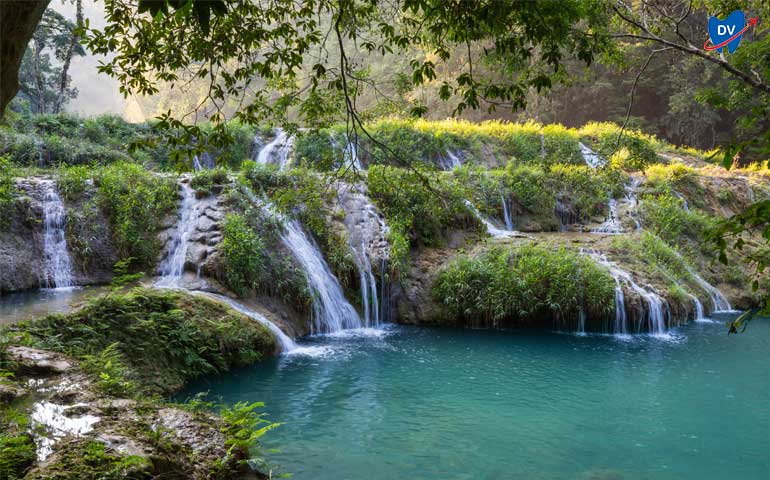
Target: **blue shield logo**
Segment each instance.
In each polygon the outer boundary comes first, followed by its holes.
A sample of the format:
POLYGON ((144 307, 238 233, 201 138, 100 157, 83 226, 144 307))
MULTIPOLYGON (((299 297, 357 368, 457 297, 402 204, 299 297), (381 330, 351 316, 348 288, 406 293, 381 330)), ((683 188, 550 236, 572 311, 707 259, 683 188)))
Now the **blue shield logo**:
POLYGON ((708 30, 711 42, 713 46, 718 52, 722 53, 725 45, 730 54, 734 53, 740 44, 746 25, 746 21, 744 12, 740 10, 736 10, 728 15, 724 20, 719 20, 716 16, 711 16, 708 21, 708 30))

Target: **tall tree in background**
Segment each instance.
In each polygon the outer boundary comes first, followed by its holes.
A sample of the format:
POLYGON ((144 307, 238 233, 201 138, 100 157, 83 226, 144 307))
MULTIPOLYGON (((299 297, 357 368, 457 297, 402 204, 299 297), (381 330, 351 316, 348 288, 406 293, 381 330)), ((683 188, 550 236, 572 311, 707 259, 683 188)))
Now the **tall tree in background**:
MULTIPOLYGON (((82 56, 86 54, 79 40, 76 25, 54 10, 48 9, 44 14, 34 33, 29 46, 23 57, 19 73, 20 97, 27 99, 33 113, 58 113, 66 102, 77 95, 77 90, 70 86, 71 82, 69 70, 73 56, 82 56)), ((78 10, 80 19, 82 22, 82 6, 78 0, 78 10)))

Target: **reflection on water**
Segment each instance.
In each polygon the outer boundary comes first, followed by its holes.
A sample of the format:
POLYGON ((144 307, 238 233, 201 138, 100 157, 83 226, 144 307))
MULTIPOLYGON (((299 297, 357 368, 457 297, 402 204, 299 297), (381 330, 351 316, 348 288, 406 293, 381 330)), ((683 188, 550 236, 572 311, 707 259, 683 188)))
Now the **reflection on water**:
POLYGON ((381 335, 313 336, 299 342, 307 354, 287 355, 227 374, 203 379, 178 396, 182 400, 204 390, 226 403, 264 401, 271 421, 283 423, 264 438, 264 449, 279 448, 268 459, 298 480, 383 479, 542 479, 705 480, 770 478, 767 431, 770 420, 770 379, 770 320, 756 319, 745 335, 726 336, 725 316, 713 323, 691 323, 662 338, 649 335, 618 337, 603 335, 582 336, 529 332, 509 333, 391 326, 381 335))
POLYGON ((0 294, 0 324, 6 324, 43 316, 52 313, 66 313, 86 299, 107 291, 106 287, 80 287, 78 288, 46 289, 0 294))

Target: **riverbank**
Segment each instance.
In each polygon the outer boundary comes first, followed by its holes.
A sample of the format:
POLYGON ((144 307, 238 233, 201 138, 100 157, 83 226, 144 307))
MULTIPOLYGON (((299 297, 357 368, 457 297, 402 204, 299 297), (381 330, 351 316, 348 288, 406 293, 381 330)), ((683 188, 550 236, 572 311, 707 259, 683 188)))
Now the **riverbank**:
POLYGON ((258 443, 253 431, 266 426, 253 404, 236 405, 215 416, 211 404, 196 402, 181 405, 168 403, 163 399, 193 379, 207 373, 220 373, 268 358, 276 352, 275 338, 264 326, 216 302, 176 291, 136 289, 124 294, 108 294, 91 300, 81 309, 66 315, 53 315, 0 328, 0 412, 2 455, 1 478, 143 478, 156 477, 209 479, 259 477, 250 467, 258 443))

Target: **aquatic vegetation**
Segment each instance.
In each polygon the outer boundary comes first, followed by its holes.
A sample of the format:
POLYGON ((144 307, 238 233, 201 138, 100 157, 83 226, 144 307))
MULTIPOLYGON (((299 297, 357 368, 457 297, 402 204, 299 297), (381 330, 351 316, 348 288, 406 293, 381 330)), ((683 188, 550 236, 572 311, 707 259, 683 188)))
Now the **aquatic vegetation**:
POLYGON ((586 257, 565 248, 553 248, 531 245, 518 247, 494 247, 476 255, 462 255, 452 260, 436 279, 433 288, 433 298, 446 308, 449 314, 462 323, 478 327, 506 328, 518 325, 535 324, 542 326, 575 326, 582 311, 589 318, 598 322, 613 312, 615 282, 608 272, 586 257))

